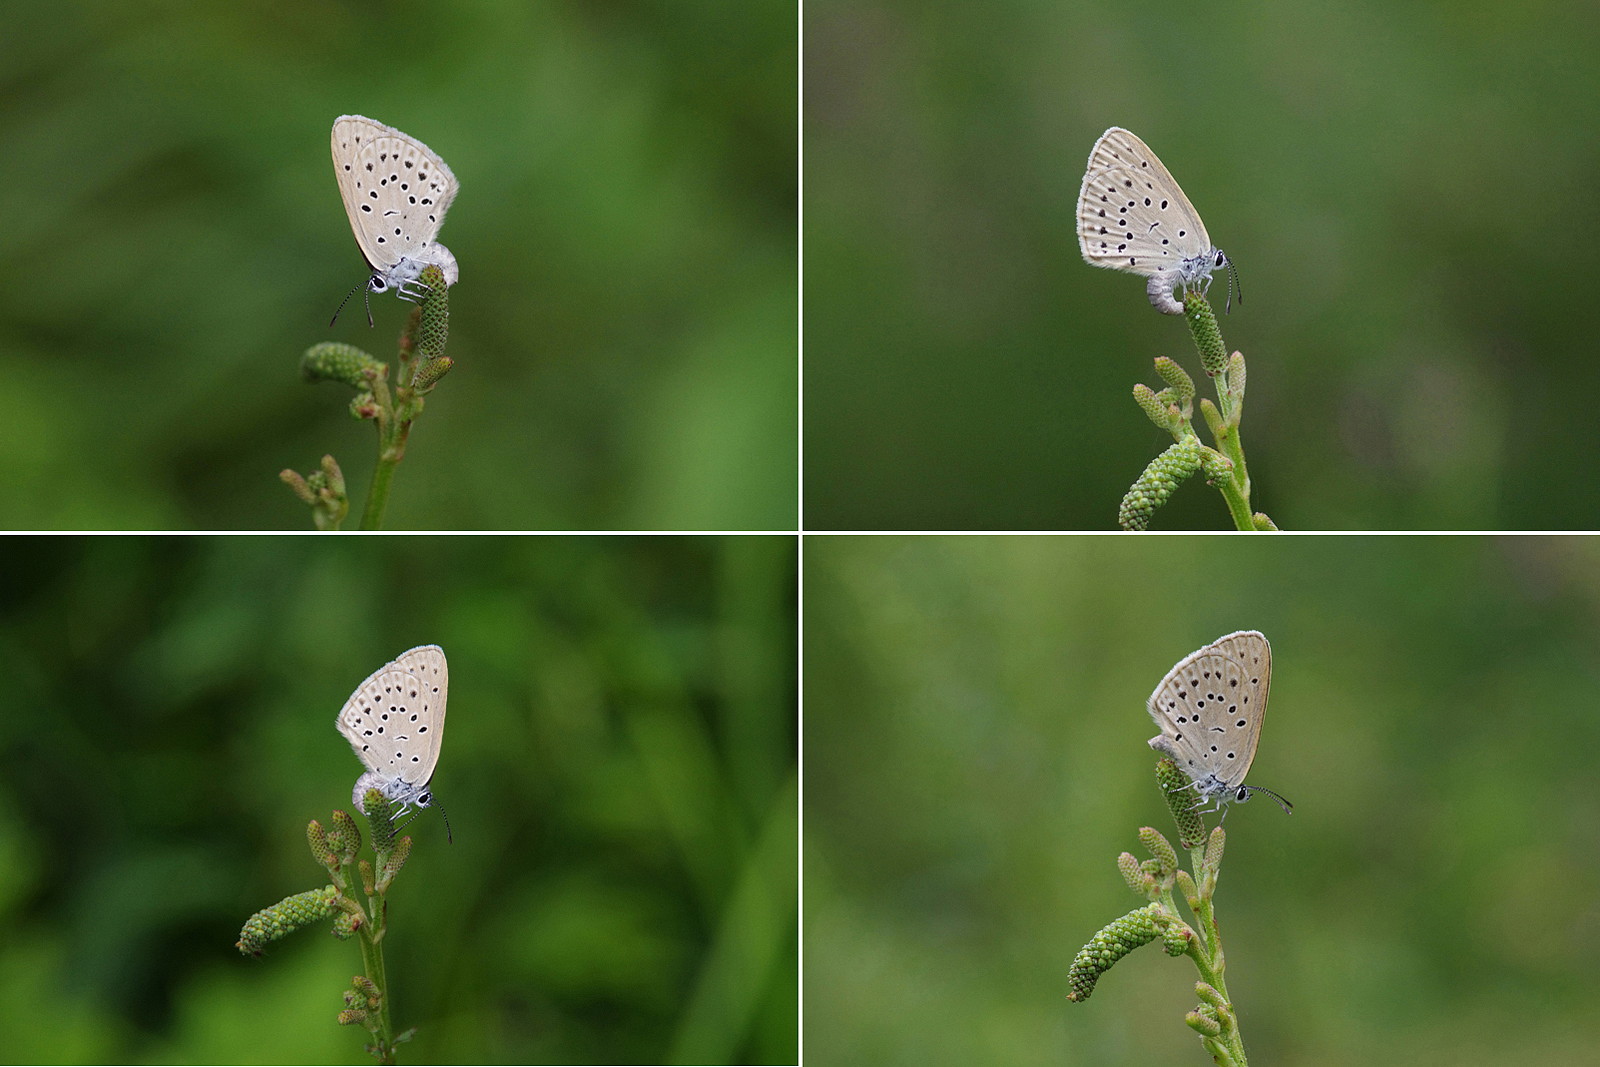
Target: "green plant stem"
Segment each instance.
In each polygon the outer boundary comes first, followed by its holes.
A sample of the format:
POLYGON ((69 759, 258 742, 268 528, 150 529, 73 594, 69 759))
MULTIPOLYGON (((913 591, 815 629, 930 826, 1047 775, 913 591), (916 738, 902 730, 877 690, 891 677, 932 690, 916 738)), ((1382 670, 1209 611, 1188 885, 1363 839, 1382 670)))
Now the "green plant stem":
POLYGON ((1200 845, 1189 849, 1192 871, 1203 872, 1195 899, 1189 902, 1196 920, 1199 937, 1190 945, 1188 953, 1200 974, 1201 980, 1216 989, 1227 1006, 1229 1019, 1217 1037, 1203 1039, 1209 1050, 1215 1052, 1211 1045, 1221 1043, 1229 1058, 1218 1062, 1247 1067, 1247 1058, 1225 982, 1225 958, 1212 900, 1218 872, 1205 864, 1205 845, 1200 845))
POLYGON ((380 1021, 374 1038, 382 1064, 394 1064, 394 1036, 390 1007, 390 997, 386 979, 384 957, 381 943, 386 927, 386 901, 368 896, 368 922, 363 924, 359 933, 364 970, 366 975, 381 992, 378 1009, 380 1021))
POLYGON ((397 467, 403 458, 412 420, 395 417, 386 402, 381 408, 378 417, 380 442, 379 451, 360 525, 361 530, 376 530, 381 529, 392 480, 397 467))
MULTIPOLYGON (((1218 480, 1217 487, 1222 494, 1236 529, 1240 531, 1256 531, 1256 527, 1250 505, 1248 479, 1235 476, 1218 480)), ((1242 471, 1242 451, 1235 463, 1235 472, 1242 471)))

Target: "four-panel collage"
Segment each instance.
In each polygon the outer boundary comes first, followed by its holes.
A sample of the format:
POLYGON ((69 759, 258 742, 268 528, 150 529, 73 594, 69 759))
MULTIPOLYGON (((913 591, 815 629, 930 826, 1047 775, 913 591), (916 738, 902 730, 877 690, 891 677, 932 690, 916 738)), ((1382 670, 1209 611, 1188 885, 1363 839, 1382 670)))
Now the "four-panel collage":
POLYGON ((1600 40, 1582 11, 1229 2, 1192 9, 1067 4, 774 3, 127 5, 83 0, 9 10, 0 61, 9 277, 1 295, 0 666, 0 1064, 1223 1065, 1590 1063, 1600 1034, 1600 491, 1584 273, 1550 250, 1586 235, 1600 145, 1600 40))

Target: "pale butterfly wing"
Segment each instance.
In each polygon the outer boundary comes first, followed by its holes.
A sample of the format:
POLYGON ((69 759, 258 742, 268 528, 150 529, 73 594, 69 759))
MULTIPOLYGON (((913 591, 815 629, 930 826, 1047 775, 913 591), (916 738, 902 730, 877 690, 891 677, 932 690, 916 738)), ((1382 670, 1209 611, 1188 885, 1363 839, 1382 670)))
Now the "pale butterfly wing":
POLYGON ((1148 289, 1152 303, 1167 313, 1182 314, 1182 307, 1171 296, 1175 286, 1191 287, 1208 281, 1212 271, 1227 265, 1226 256, 1213 246, 1198 213, 1165 166, 1141 139, 1126 129, 1111 127, 1096 141, 1091 153, 1078 200, 1078 234, 1082 256, 1091 265, 1130 272, 1151 278, 1148 289))
POLYGON ((453 254, 435 239, 460 185, 442 159, 420 141, 398 130, 359 115, 344 115, 335 120, 331 133, 332 156, 339 188, 355 238, 373 273, 368 288, 379 293, 394 285, 405 296, 416 295, 408 287, 428 264, 439 265, 449 286, 456 284, 460 272, 453 254))
POLYGON ((1271 670, 1271 648, 1266 638, 1256 630, 1231 633, 1185 657, 1166 675, 1149 698, 1148 711, 1162 733, 1148 741, 1151 747, 1171 757, 1206 797, 1226 799, 1237 793, 1253 760, 1268 699, 1271 670))
POLYGON ((349 698, 337 716, 336 725, 368 770, 356 784, 356 805, 368 787, 376 787, 387 796, 408 806, 427 807, 432 800, 428 787, 439 757, 448 696, 448 670, 445 655, 438 645, 411 648, 367 677, 349 698))

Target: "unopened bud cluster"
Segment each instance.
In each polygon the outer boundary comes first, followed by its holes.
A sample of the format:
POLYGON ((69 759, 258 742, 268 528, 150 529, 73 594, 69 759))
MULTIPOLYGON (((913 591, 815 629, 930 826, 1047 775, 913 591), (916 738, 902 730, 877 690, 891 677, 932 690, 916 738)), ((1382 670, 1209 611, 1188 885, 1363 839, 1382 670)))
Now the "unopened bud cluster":
POLYGON ((236 946, 244 955, 260 955, 267 944, 312 923, 325 919, 337 913, 338 890, 331 884, 322 888, 293 895, 251 916, 244 926, 236 946))
POLYGON ((1070 970, 1068 1000, 1081 1002, 1088 999, 1101 975, 1128 953, 1154 939, 1158 934, 1156 916, 1160 914, 1161 905, 1153 903, 1121 917, 1099 931, 1077 954, 1070 970))
POLYGON ((1194 473, 1202 464, 1205 450, 1196 437, 1184 437, 1150 462, 1123 499, 1119 511, 1119 524, 1126 530, 1147 530, 1155 510, 1163 505, 1180 484, 1194 473))

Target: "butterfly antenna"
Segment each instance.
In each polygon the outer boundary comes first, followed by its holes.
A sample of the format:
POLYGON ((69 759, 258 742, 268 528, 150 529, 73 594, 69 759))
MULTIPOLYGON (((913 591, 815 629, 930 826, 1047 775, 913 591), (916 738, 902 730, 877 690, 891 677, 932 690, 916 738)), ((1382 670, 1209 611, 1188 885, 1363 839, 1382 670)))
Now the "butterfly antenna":
POLYGON ((1293 805, 1280 795, 1273 791, 1264 787, 1247 785, 1242 787, 1250 792, 1262 792, 1274 798, 1280 805, 1286 814, 1292 814, 1293 805))
POLYGON ((1231 313, 1231 303, 1236 290, 1242 307, 1242 289, 1237 282, 1237 271, 1231 259, 1227 262, 1227 268, 1229 283, 1229 290, 1227 302, 1225 309, 1225 314, 1231 313))
POLYGON ((439 805, 441 815, 446 823, 447 833, 447 843, 453 844, 453 834, 451 830, 450 823, 448 816, 443 807, 435 802, 437 807, 439 805))
POLYGON ((361 286, 357 286, 349 291, 336 310, 330 322, 330 328, 336 324, 337 320, 348 300, 361 286))

